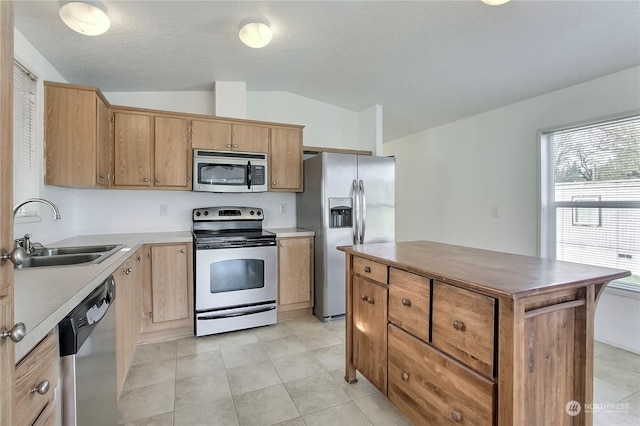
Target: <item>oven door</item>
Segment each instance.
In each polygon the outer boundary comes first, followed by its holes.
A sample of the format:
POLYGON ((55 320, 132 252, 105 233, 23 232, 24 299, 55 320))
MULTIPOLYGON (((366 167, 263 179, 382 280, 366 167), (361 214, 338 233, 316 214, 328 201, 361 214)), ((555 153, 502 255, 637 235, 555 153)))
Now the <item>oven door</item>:
POLYGON ((275 302, 277 295, 277 249, 275 245, 270 246, 239 248, 211 249, 204 249, 196 250, 196 287, 195 303, 197 312, 209 311, 237 307, 243 307, 270 302, 275 302))

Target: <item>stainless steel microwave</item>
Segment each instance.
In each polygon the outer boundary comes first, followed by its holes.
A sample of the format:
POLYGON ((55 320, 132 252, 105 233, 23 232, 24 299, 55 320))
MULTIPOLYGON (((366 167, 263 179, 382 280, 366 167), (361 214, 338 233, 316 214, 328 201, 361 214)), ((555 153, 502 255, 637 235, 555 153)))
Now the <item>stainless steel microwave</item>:
POLYGON ((195 149, 193 153, 193 191, 210 192, 267 192, 267 154, 229 151, 214 151, 195 149))

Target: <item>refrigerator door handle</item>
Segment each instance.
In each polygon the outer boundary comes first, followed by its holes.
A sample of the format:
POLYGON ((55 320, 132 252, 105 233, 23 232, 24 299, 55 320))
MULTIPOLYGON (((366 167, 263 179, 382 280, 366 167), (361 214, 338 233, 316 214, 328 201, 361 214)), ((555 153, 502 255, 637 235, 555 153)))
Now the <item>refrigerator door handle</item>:
POLYGON ((359 182, 359 192, 361 197, 360 206, 361 215, 360 232, 360 244, 364 244, 365 235, 366 215, 366 203, 364 183, 362 179, 359 182))
POLYGON ((354 179, 352 182, 353 204, 353 216, 354 220, 353 221, 353 245, 358 244, 359 233, 358 216, 358 203, 359 199, 358 186, 357 181, 354 179))

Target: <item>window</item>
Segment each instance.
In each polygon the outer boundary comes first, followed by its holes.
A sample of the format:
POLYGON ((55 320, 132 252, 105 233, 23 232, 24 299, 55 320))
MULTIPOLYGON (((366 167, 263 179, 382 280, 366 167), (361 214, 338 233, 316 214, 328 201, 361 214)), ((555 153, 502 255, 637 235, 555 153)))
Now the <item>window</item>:
MULTIPOLYGON (((40 183, 40 162, 36 149, 36 94, 37 78, 23 66, 15 61, 14 70, 14 184, 14 205, 28 198, 39 196, 40 183)), ((38 217, 38 205, 31 203, 23 207, 16 214, 16 218, 30 218, 34 219, 38 217)))
POLYGON ((542 256, 583 263, 630 270, 633 275, 610 285, 640 292, 640 114, 628 117, 577 127, 549 131, 541 133, 541 175, 542 181, 541 252, 542 256))

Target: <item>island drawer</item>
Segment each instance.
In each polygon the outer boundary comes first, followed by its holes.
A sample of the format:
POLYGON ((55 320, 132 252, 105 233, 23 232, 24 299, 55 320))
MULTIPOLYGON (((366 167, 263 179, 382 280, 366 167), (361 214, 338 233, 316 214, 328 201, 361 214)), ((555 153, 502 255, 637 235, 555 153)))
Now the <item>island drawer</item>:
POLYGON ((394 268, 390 268, 389 273, 389 320, 401 328, 413 335, 426 342, 429 340, 430 293, 431 283, 430 279, 418 275, 394 268))
POLYGON ((432 345, 466 364, 487 377, 493 378, 495 314, 495 299, 458 287, 434 281, 433 286, 432 345))
POLYGON ((358 257, 353 257, 353 272, 356 274, 384 284, 388 284, 388 270, 387 266, 381 263, 358 257))
POLYGON ((416 424, 439 425, 454 423, 469 425, 493 425, 495 386, 494 382, 483 377, 454 360, 444 355, 393 325, 389 324, 388 329, 388 398, 406 415, 416 424))
POLYGON ((54 332, 50 333, 16 365, 14 386, 15 396, 13 415, 14 424, 32 424, 39 416, 47 404, 53 405, 48 410, 55 409, 53 400, 58 374, 57 366, 58 362, 58 348, 56 336, 54 332), (47 380, 49 385, 44 385, 47 380))

